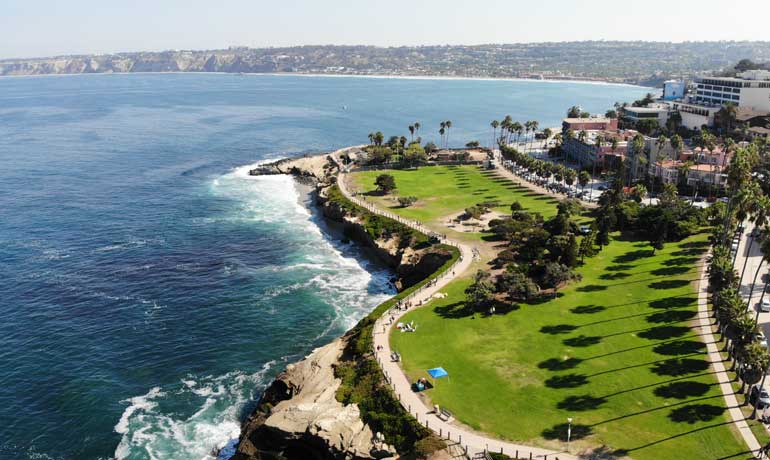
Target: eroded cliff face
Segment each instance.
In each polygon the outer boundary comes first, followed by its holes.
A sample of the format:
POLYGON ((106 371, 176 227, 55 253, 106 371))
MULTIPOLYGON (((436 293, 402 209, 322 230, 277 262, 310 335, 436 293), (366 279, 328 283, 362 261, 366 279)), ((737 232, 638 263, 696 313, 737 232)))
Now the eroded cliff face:
MULTIPOLYGON (((291 460, 367 460, 399 457, 393 447, 377 441, 370 427, 363 422, 357 404, 344 405, 335 398, 342 381, 335 377, 335 367, 340 365, 351 335, 347 334, 333 342, 316 350, 304 360, 288 366, 263 393, 257 408, 243 424, 238 448, 234 460, 286 459, 291 460)), ((373 250, 378 256, 396 270, 398 288, 404 288, 416 283, 438 270, 453 255, 435 248, 415 249, 395 235, 387 238, 374 238, 366 231, 359 216, 353 215, 329 198, 329 191, 336 181, 336 168, 325 158, 319 156, 299 161, 284 161, 255 170, 253 174, 290 173, 305 179, 311 178, 316 184, 316 200, 325 217, 340 224, 348 237, 373 250)))
POLYGON ((310 459, 325 460, 340 459, 363 460, 388 458, 396 456, 395 450, 386 444, 377 442, 371 430, 361 419, 358 406, 354 404, 345 406, 336 399, 336 392, 342 382, 334 376, 334 367, 339 360, 346 345, 345 339, 341 338, 316 350, 305 359, 295 364, 291 364, 281 373, 264 393, 257 408, 243 425, 240 442, 234 460, 279 459, 310 459))

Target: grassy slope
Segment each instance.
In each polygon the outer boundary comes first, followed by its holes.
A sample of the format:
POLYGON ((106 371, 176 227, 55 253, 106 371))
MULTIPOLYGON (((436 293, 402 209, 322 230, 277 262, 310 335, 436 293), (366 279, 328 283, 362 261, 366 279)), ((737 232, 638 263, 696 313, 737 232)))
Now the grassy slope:
POLYGON ((693 281, 698 277, 696 262, 706 238, 699 236, 675 245, 670 243, 653 257, 646 243, 616 240, 580 270, 584 280, 565 289, 561 298, 537 305, 528 305, 495 317, 474 316, 463 310, 463 291, 469 280, 459 280, 446 290, 450 297, 408 314, 403 320, 418 323, 418 333, 392 333, 393 347, 402 353, 405 369, 411 378, 425 375, 424 369, 441 365, 448 370, 452 381, 441 380, 428 396, 455 412, 458 419, 474 428, 503 438, 559 448, 563 446, 567 417, 574 417, 572 449, 605 444, 615 449, 625 449, 634 459, 743 458, 744 446, 728 423, 723 398, 703 354, 704 347, 691 327, 697 308, 693 281))
POLYGON ((415 170, 368 171, 352 174, 358 189, 367 192, 375 190, 374 181, 377 176, 385 172, 394 176, 398 187, 392 196, 414 196, 418 198, 418 202, 410 208, 399 208, 398 203, 388 198, 371 197, 370 200, 402 216, 426 222, 432 222, 460 212, 469 207, 485 201, 499 201, 501 205, 498 210, 508 213, 511 204, 518 200, 527 210, 541 212, 546 218, 555 214, 555 207, 556 201, 549 197, 531 192, 529 189, 515 184, 507 179, 495 176, 494 171, 485 171, 475 166, 460 166, 456 167, 425 167, 415 170))

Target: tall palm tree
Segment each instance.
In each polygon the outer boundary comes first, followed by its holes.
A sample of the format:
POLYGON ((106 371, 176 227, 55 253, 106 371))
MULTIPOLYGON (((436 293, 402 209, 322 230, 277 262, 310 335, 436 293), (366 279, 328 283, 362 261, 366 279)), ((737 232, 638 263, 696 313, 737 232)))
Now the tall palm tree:
POLYGON ((421 126, 422 125, 418 122, 415 122, 413 126, 414 126, 415 132, 415 133, 419 138, 419 130, 421 126))
MULTIPOLYGON (((770 239, 761 242, 761 248, 762 256, 754 276, 749 294, 748 304, 751 305, 751 302, 753 294, 757 279, 762 268, 764 262, 770 261, 770 239)), ((757 309, 757 317, 758 319, 759 309, 757 309)), ((764 289, 762 295, 764 297, 764 289)))
POLYGON ((411 137, 412 142, 414 139, 415 129, 414 125, 410 125, 409 124, 408 129, 409 130, 411 137))
POLYGON ((490 124, 490 125, 493 129, 493 143, 492 147, 494 148, 494 144, 496 141, 496 131, 499 126, 500 126, 500 122, 497 120, 493 120, 490 124))
POLYGON ((368 136, 370 143, 370 144, 374 145, 375 143, 375 134, 372 132, 371 131, 368 135, 368 136))
POLYGON ((662 157, 661 152, 669 142, 669 139, 664 135, 660 135, 656 141, 656 145, 657 149, 654 153, 651 150, 650 155, 650 160, 648 164, 648 169, 647 174, 649 179, 650 187, 650 203, 651 205, 652 195, 654 192, 654 188, 655 178, 650 176, 650 170, 653 165, 657 165, 660 158, 662 157))
POLYGON ((446 123, 445 121, 441 121, 440 124, 440 128, 439 132, 441 136, 441 142, 440 142, 443 146, 444 142, 444 137, 446 130, 446 123))
MULTIPOLYGON (((765 226, 770 218, 770 199, 759 191, 759 187, 755 185, 755 187, 745 187, 744 190, 749 191, 748 197, 751 201, 749 207, 751 214, 751 220, 757 228, 761 228, 765 226), (756 196, 758 192, 760 196, 756 196)), ((747 249, 747 253, 741 273, 739 281, 739 285, 741 284, 746 270, 747 264, 751 251, 753 243, 755 238, 750 235, 749 238, 749 245, 747 249)))
POLYGON ((520 137, 523 131, 523 127, 521 123, 517 121, 518 122, 512 122, 510 125, 512 132, 516 134, 516 139, 517 149, 519 143, 520 137))
POLYGON ((446 120, 448 121, 445 121, 446 133, 446 146, 448 149, 448 141, 449 131, 452 126, 452 122, 450 120, 446 120))
POLYGON ((532 132, 530 148, 532 144, 534 144, 535 133, 539 127, 539 122, 534 120, 530 122, 530 127, 532 132))

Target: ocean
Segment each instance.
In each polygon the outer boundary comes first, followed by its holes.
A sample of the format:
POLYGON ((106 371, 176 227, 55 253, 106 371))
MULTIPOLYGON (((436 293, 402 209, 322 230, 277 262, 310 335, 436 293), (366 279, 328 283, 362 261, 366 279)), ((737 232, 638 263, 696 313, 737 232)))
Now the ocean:
POLYGON ((491 141, 490 121, 510 114, 516 121, 538 120, 541 127, 557 127, 568 106, 579 105, 591 112, 602 112, 618 101, 632 101, 650 90, 631 86, 557 82, 198 74, 137 74, 0 78, 0 459, 119 459, 196 460, 210 458, 211 450, 225 447, 224 459, 259 393, 284 366, 337 337, 393 292, 388 268, 366 258, 327 226, 308 202, 307 191, 285 176, 249 177, 248 167, 274 159, 365 143, 369 132, 409 136, 407 126, 419 120, 423 139, 438 142, 438 122, 451 119, 450 144, 460 146, 469 140, 491 141))

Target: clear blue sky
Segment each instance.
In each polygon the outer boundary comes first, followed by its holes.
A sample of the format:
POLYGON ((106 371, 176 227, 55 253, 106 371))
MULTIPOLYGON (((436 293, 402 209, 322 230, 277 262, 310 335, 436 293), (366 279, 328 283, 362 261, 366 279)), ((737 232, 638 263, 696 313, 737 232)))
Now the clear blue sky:
POLYGON ((519 0, 278 0, 0 0, 0 57, 44 56, 73 53, 103 53, 144 50, 225 48, 229 46, 277 46, 311 44, 366 44, 386 46, 430 44, 474 44, 602 39, 611 40, 697 41, 702 40, 770 40, 770 0, 539 0, 526 2, 519 0))

